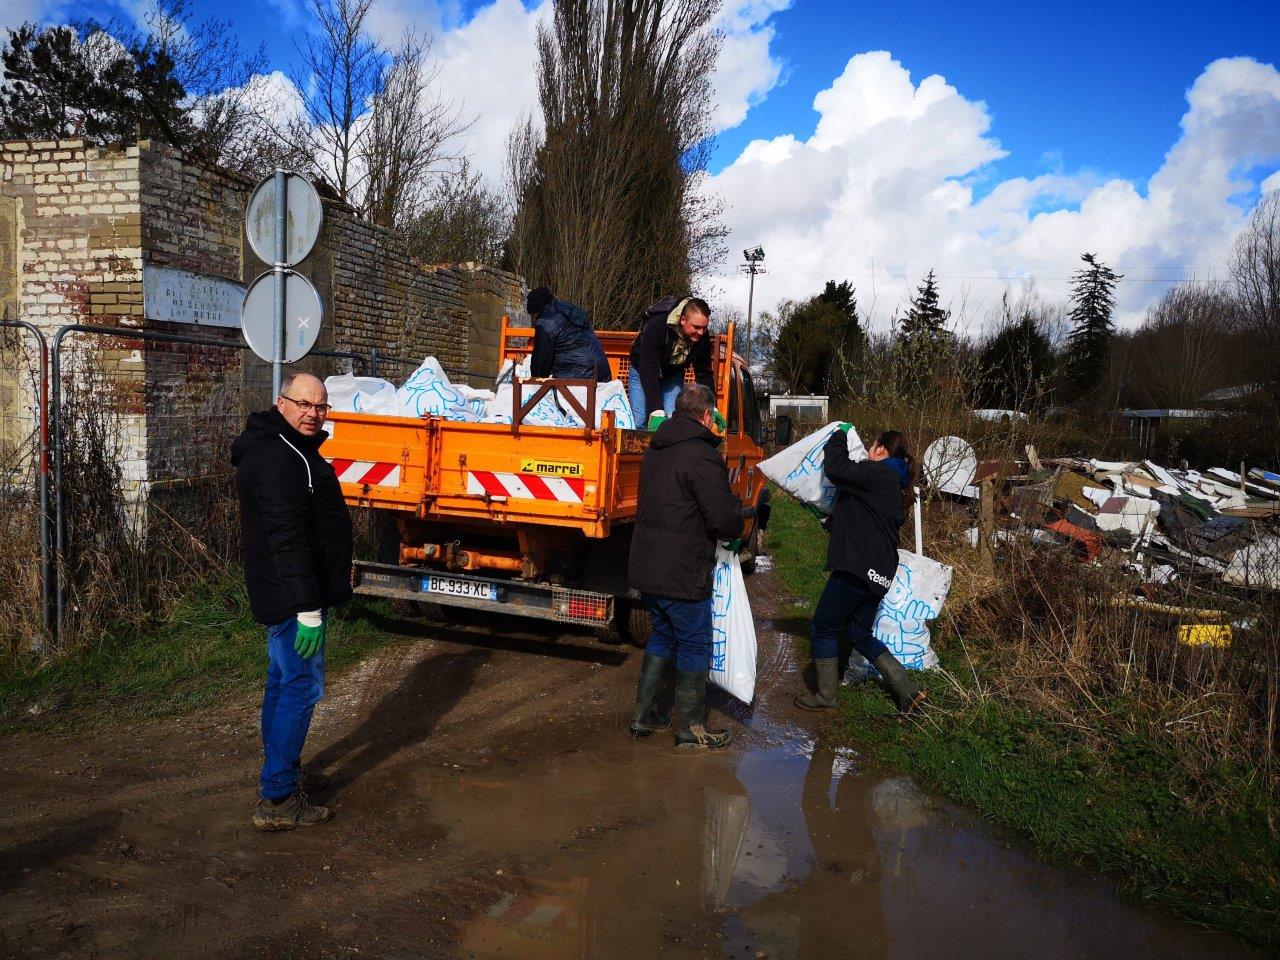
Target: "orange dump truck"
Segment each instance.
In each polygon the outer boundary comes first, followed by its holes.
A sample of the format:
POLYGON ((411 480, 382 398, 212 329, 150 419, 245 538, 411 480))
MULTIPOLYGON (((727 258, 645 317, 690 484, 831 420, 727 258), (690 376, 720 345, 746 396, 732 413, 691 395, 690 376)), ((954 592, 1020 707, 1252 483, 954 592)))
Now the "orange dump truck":
MULTIPOLYGON (((627 583, 627 563, 637 501, 640 461, 651 437, 647 431, 619 429, 608 411, 595 423, 595 383, 549 379, 513 390, 512 424, 458 422, 437 417, 409 418, 334 412, 328 419, 333 433, 321 450, 336 468, 348 504, 387 512, 398 535, 380 548, 380 563, 358 561, 352 570, 355 592, 593 626, 604 640, 643 642, 648 632, 647 614, 627 583), (573 429, 525 424, 524 418, 548 392, 566 409, 573 408, 586 426, 573 429)), ((768 489, 756 466, 762 458, 762 428, 749 371, 733 350, 734 327, 712 337, 717 406, 727 423, 723 450, 733 488, 743 503, 746 517, 744 563, 749 569, 768 518, 768 489)), ((626 383, 634 333, 600 332, 600 339, 615 375, 626 383)), ((499 362, 523 360, 532 348, 533 328, 511 326, 504 317, 499 362)))

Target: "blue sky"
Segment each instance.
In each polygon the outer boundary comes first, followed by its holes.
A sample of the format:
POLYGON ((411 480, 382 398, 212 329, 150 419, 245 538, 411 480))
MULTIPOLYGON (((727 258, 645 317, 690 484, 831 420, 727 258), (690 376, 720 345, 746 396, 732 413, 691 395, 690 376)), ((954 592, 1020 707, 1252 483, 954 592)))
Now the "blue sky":
MULTIPOLYGON (((757 289, 758 304, 808 295, 829 279, 850 278, 884 323, 926 269, 936 269, 952 309, 979 322, 1006 287, 1033 280, 1044 299, 1058 302, 1083 250, 1094 251, 1127 275, 1118 306, 1122 322, 1134 323, 1171 282, 1222 279, 1232 239, 1263 189, 1280 188, 1280 2, 1014 4, 862 4, 817 0, 726 0, 721 22, 727 36, 716 78, 718 134, 708 186, 725 201, 731 256, 705 279, 705 289, 733 304, 746 298, 732 251, 764 243, 770 275, 757 289)), ((436 34, 443 90, 475 121, 463 145, 478 170, 498 181, 506 132, 534 103, 533 31, 550 0, 376 0, 374 28, 386 42, 411 23, 436 34)), ((192 0, 196 14, 231 19, 246 48, 266 43, 271 69, 288 72, 296 59, 292 40, 306 27, 305 0, 192 0)), ((0 11, 0 26, 29 18, 47 22, 110 8, 78 0, 9 0, 0 11)), ((142 10, 147 0, 115 0, 125 14, 142 10)), ((273 88, 287 98, 290 85, 277 79, 273 88)))
MULTIPOLYGON (((1184 91, 1211 60, 1244 54, 1271 63, 1280 62, 1280 2, 1228 0, 1211 5, 1175 0, 1162 4, 1080 2, 1071 6, 1019 3, 964 4, 928 2, 907 5, 801 0, 770 18, 775 34, 771 48, 783 69, 782 82, 749 112, 745 122, 719 136, 711 168, 718 170, 732 161, 751 139, 811 131, 817 119, 811 101, 855 52, 887 49, 918 79, 939 73, 969 98, 986 101, 995 122, 994 135, 1011 155, 993 165, 991 176, 1031 175, 1058 167, 1086 168, 1141 181, 1156 167, 1185 108, 1184 91)), ((231 19, 246 48, 265 43, 271 65, 287 69, 295 62, 294 35, 306 23, 295 0, 193 0, 197 14, 231 19)), ((468 0, 434 7, 425 22, 446 30, 467 23, 488 0, 468 0)), ((75 4, 76 12, 103 11, 105 4, 75 4)))
POLYGON ((716 165, 731 162, 750 139, 809 131, 817 118, 811 107, 814 94, 838 74, 852 53, 888 49, 918 79, 940 73, 970 99, 986 100, 995 122, 994 134, 1011 156, 994 164, 993 176, 1034 175, 1057 164, 1143 180, 1158 166, 1185 108, 1184 92, 1211 60, 1244 54, 1272 63, 1280 62, 1280 2, 1155 3, 941 3, 889 4, 802 0, 776 16, 773 48, 786 65, 785 82, 753 110, 743 126, 723 134, 717 148, 716 165))

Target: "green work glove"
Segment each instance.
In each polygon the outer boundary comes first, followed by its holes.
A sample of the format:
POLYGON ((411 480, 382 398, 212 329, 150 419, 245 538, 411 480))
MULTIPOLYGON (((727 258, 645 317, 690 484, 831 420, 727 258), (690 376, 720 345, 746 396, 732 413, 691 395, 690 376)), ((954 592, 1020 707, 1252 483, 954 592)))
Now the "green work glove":
POLYGON ((727 423, 725 419, 718 409, 712 408, 712 415, 713 423, 721 433, 725 432, 727 429, 727 423))
POLYGON ((740 538, 730 541, 721 542, 721 546, 730 552, 735 554, 740 552, 744 542, 742 538, 740 538))
POLYGON ((847 434, 852 428, 852 423, 843 422, 839 424, 838 429, 843 432, 847 434))
POLYGON ((311 611, 297 614, 298 623, 294 643, 295 650, 303 659, 308 659, 323 651, 326 630, 320 611, 311 611))

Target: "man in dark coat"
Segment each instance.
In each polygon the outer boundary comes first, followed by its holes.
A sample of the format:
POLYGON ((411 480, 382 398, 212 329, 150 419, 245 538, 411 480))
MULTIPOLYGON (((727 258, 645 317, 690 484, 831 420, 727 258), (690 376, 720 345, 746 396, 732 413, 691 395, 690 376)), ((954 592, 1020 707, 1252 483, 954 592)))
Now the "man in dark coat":
POLYGON ((655 708, 663 673, 674 653, 676 661, 677 746, 709 748, 725 746, 731 737, 727 730, 707 730, 706 695, 712 640, 712 579, 717 541, 731 541, 741 537, 743 526, 742 505, 730 487, 726 465, 717 449, 722 441, 710 429, 714 395, 709 388, 696 383, 683 389, 675 401, 674 415, 657 429, 641 463, 637 512, 630 555, 629 572, 630 586, 639 591, 651 614, 653 627, 638 681, 636 711, 629 731, 637 737, 670 728, 670 720, 655 708))
POLYGON ((676 397, 684 385, 686 368, 693 366, 696 381, 714 393, 715 387, 712 360, 711 339, 708 335, 710 308, 705 300, 690 296, 681 297, 667 296, 649 306, 631 351, 628 396, 636 424, 642 430, 652 412, 672 413, 676 397))
POLYGON ((526 310, 534 322, 535 335, 530 364, 530 375, 536 378, 586 379, 607 382, 613 378, 606 356, 585 310, 567 301, 555 298, 548 287, 540 287, 530 292, 526 301, 526 310))
MULTIPOLYGON (((352 527, 335 471, 318 451, 327 436, 323 429, 329 409, 325 384, 309 373, 286 376, 274 409, 249 415, 244 432, 232 443, 232 461, 236 468, 243 536, 245 577, 253 616, 267 628, 268 670, 262 709, 263 765, 260 780, 260 799, 252 821, 259 830, 282 830, 324 822, 332 814, 308 799, 301 776, 300 757, 315 705, 323 695, 326 609, 351 598, 352 527)), ((319 774, 309 777, 309 789, 322 789, 325 781, 319 774)))

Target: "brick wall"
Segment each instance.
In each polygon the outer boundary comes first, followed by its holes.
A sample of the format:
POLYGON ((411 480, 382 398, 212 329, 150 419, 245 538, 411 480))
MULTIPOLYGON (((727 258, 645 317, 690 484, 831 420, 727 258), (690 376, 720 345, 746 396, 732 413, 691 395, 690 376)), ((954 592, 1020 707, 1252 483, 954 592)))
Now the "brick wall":
MULTIPOLYGON (((144 317, 143 266, 171 267, 246 284, 265 269, 243 237, 243 214, 253 184, 229 172, 196 164, 165 145, 143 141, 134 148, 95 148, 78 141, 0 144, 0 299, 8 289, 19 316, 40 325, 50 337, 58 326, 74 322, 153 329, 239 342, 235 328, 158 321, 144 317)), ((400 356, 417 361, 434 354, 450 369, 496 372, 497 332, 503 312, 519 316, 525 289, 520 277, 479 265, 427 266, 413 262, 390 233, 359 219, 349 207, 326 201, 326 220, 316 249, 297 269, 316 284, 327 310, 319 348, 400 356)), ((226 437, 237 429, 246 410, 264 407, 270 400, 270 365, 234 348, 150 344, 135 340, 73 335, 68 367, 110 389, 126 433, 125 470, 130 484, 194 478, 224 469, 226 437)), ((297 366, 326 376, 345 365, 310 357, 297 366)), ((404 366, 387 365, 383 373, 393 380, 407 375, 404 366)))
MULTIPOLYGON (((141 274, 142 258, 140 228, 138 148, 95 148, 78 141, 0 143, 0 193, 13 204, 16 220, 16 296, 18 316, 40 327, 51 341, 57 327, 73 322, 118 326, 142 322, 141 274)), ((141 354, 127 340, 100 352, 81 337, 66 354, 66 368, 78 383, 106 398, 120 409, 121 463, 128 492, 137 493, 147 476, 145 426, 141 406, 143 366, 141 354)))

